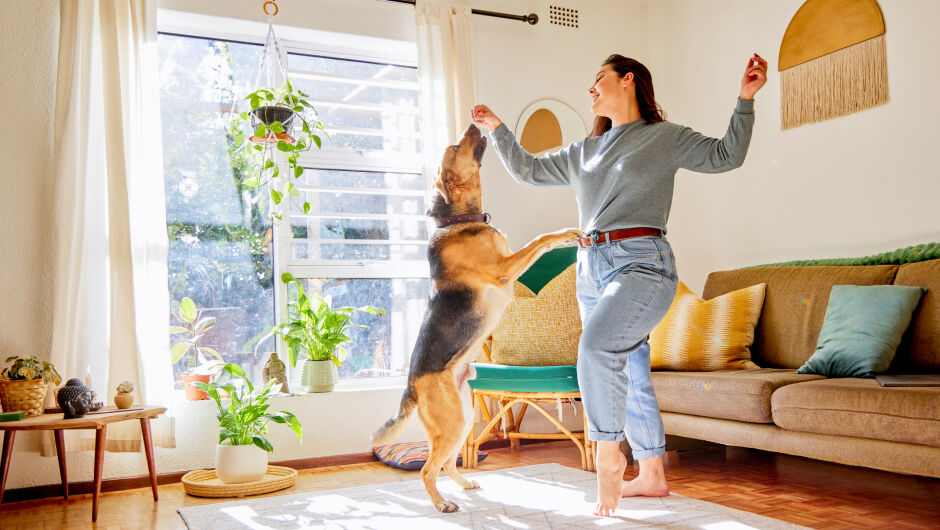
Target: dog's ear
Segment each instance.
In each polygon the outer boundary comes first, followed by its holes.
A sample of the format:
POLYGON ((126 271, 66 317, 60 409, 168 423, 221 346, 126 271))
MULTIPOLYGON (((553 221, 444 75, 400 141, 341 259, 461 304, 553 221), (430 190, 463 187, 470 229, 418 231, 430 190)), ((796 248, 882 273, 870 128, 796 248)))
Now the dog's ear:
POLYGON ((450 194, 445 181, 444 180, 444 173, 443 169, 439 167, 437 177, 435 181, 435 187, 440 194, 444 200, 445 204, 450 204, 451 200, 450 194))

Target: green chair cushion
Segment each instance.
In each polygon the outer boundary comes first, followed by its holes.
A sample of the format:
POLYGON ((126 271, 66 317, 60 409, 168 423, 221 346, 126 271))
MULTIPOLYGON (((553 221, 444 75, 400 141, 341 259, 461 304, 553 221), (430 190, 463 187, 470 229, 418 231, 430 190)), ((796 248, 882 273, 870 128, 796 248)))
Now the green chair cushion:
POLYGON ((540 366, 536 367, 522 366, 516 366, 482 363, 471 363, 476 370, 476 378, 469 381, 469 386, 474 389, 485 390, 500 390, 516 392, 579 392, 576 366, 540 366))
POLYGON ((530 289, 533 293, 538 294, 541 289, 559 274, 576 261, 577 255, 577 247, 560 247, 547 252, 543 255, 524 273, 519 277, 518 281, 530 289))

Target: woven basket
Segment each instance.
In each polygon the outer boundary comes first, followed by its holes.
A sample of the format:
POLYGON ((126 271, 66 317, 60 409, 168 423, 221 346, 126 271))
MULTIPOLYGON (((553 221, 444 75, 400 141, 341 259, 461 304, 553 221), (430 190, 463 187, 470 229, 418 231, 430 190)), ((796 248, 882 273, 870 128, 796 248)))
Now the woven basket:
POLYGON ((241 497, 272 492, 293 486, 297 476, 297 471, 291 468, 269 465, 265 476, 257 481, 239 484, 225 484, 218 478, 214 469, 208 470, 197 470, 186 473, 181 479, 185 491, 190 495, 202 497, 241 497))
POLYGON ((27 416, 35 416, 43 414, 43 404, 47 390, 47 385, 41 378, 33 380, 0 380, 0 404, 4 412, 23 410, 27 411, 27 416))

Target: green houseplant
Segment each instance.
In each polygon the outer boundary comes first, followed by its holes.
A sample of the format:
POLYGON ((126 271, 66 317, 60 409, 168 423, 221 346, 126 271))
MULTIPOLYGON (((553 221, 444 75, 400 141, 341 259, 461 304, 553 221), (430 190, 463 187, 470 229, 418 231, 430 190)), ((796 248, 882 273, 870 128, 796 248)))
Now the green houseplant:
POLYGON ((358 312, 365 312, 382 316, 386 314, 384 310, 370 306, 358 307, 333 307, 331 297, 322 297, 319 292, 313 291, 313 300, 307 296, 300 281, 289 273, 284 273, 281 278, 283 283, 293 287, 296 292, 296 299, 288 303, 288 318, 286 322, 273 328, 272 332, 282 337, 287 344, 290 364, 295 367, 299 353, 304 352, 306 356, 301 377, 301 387, 308 392, 327 392, 332 390, 337 380, 336 370, 347 356, 347 351, 343 345, 352 341, 346 332, 351 328, 368 329, 365 325, 353 324, 350 317, 358 312))
POLYGON ((287 411, 269 412, 268 397, 277 379, 268 380, 262 387, 254 387, 240 366, 229 363, 222 368, 230 377, 228 381, 207 383, 199 382, 193 383, 200 390, 206 392, 217 405, 220 430, 216 454, 216 474, 224 483, 241 483, 259 480, 266 474, 268 453, 274 450, 266 435, 270 421, 287 425, 302 440, 302 427, 294 414, 287 411))
MULTIPOLYGON (((315 145, 319 149, 322 145, 320 134, 328 137, 321 122, 317 118, 316 109, 308 102, 309 95, 293 86, 288 78, 280 88, 267 87, 259 88, 244 98, 249 101, 251 110, 239 113, 235 117, 238 127, 249 123, 252 135, 240 134, 235 137, 235 145, 249 147, 259 154, 256 174, 246 179, 243 184, 248 187, 267 186, 272 203, 269 215, 278 220, 282 219, 279 206, 285 197, 299 197, 300 193, 292 183, 303 174, 304 169, 299 163, 299 154, 315 145), (289 176, 283 178, 275 159, 276 152, 286 153, 289 176)), ((304 213, 310 212, 310 203, 305 200, 303 204, 304 213)))
POLYGON ((182 325, 169 327, 170 335, 183 335, 183 339, 171 346, 171 363, 177 363, 186 358, 184 362, 188 367, 181 376, 186 392, 187 399, 192 400, 209 399, 207 394, 188 384, 197 381, 208 383, 212 376, 218 373, 224 363, 223 358, 215 349, 199 344, 200 340, 208 330, 216 324, 216 318, 203 316, 203 312, 199 310, 191 298, 185 297, 178 305, 174 314, 182 325))
POLYGON ((8 367, 0 371, 0 405, 4 411, 9 412, 20 410, 25 410, 29 416, 39 415, 43 413, 43 404, 49 383, 56 385, 61 384, 61 378, 51 362, 41 361, 32 356, 11 356, 6 359, 6 363, 13 363, 8 367))

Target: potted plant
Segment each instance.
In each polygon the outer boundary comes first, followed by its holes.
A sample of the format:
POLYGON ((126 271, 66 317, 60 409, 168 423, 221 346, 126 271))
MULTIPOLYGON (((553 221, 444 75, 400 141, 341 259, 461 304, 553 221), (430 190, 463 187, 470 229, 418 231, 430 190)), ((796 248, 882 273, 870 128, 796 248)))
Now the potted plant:
POLYGON ((5 360, 12 365, 0 371, 0 405, 5 413, 20 410, 25 410, 28 416, 42 415, 43 411, 43 404, 49 383, 60 384, 62 379, 52 364, 47 361, 40 361, 32 356, 21 357, 17 356, 11 356, 5 360))
POLYGON ((267 472, 268 454, 274 447, 265 435, 268 431, 267 425, 270 421, 288 425, 298 438, 302 440, 302 428, 294 413, 282 410, 275 413, 269 412, 267 400, 276 380, 272 378, 259 388, 253 386, 240 366, 229 363, 222 368, 231 377, 226 382, 194 383, 200 390, 205 392, 217 403, 220 431, 216 454, 216 473, 219 479, 226 483, 242 483, 260 480, 267 472), (227 399, 227 404, 223 406, 222 399, 227 399), (229 397, 223 398, 223 392, 229 397))
POLYGON ((341 345, 352 341, 345 331, 351 328, 368 329, 366 325, 356 325, 351 322, 351 316, 358 311, 385 316, 385 310, 369 306, 359 307, 332 307, 332 300, 330 296, 324 297, 314 290, 313 302, 306 294, 301 283, 289 273, 283 273, 282 282, 296 289, 297 299, 288 303, 288 318, 286 322, 273 328, 272 332, 282 337, 287 343, 290 365, 295 367, 299 352, 306 352, 306 357, 301 375, 301 388, 307 392, 331 392, 338 378, 336 369, 347 356, 347 350, 341 345))
POLYGON ((192 299, 185 297, 179 304, 175 314, 182 326, 170 326, 169 331, 171 335, 185 335, 184 340, 178 342, 171 347, 171 363, 176 363, 185 358, 189 366, 181 376, 187 399, 192 400, 208 399, 208 394, 189 384, 198 381, 208 383, 213 375, 219 373, 224 362, 220 354, 212 348, 198 344, 200 340, 208 330, 214 326, 216 321, 215 317, 204 317, 203 312, 198 310, 192 299), (191 356, 186 357, 189 352, 193 352, 191 356), (209 356, 214 357, 211 361, 209 356))
MULTIPOLYGON (((279 206, 285 197, 299 197, 300 193, 292 182, 303 174, 304 169, 298 162, 299 154, 315 145, 319 149, 323 143, 318 133, 327 136, 322 123, 317 120, 317 112, 307 99, 309 95, 298 89, 287 79, 281 88, 261 87, 244 98, 249 101, 251 110, 236 114, 237 125, 250 124, 253 135, 240 134, 235 137, 235 145, 249 147, 260 155, 257 175, 248 178, 242 183, 247 187, 267 186, 273 205, 269 212, 277 221, 282 219, 279 206), (282 179, 280 170, 275 161, 276 152, 285 152, 288 166, 288 177, 282 179)), ((303 204, 304 213, 310 212, 310 203, 305 200, 303 204)))
POLYGON ((133 383, 129 381, 122 381, 117 387, 117 392, 114 398, 115 405, 119 409, 126 409, 131 407, 133 403, 133 394, 132 394, 134 387, 133 383))

